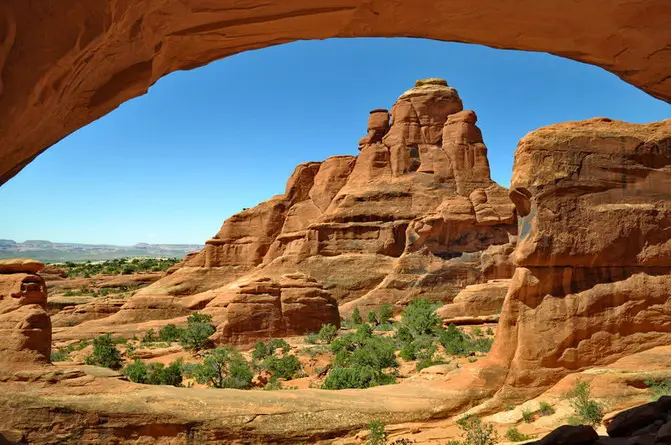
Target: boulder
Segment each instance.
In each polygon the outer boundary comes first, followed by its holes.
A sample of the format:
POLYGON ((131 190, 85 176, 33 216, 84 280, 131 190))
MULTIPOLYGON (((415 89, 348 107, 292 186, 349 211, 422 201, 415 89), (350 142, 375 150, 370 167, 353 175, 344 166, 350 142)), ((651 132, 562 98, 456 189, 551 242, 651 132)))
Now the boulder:
POLYGON ((575 426, 569 425, 563 425, 550 433, 538 441, 532 442, 529 444, 538 445, 590 445, 595 443, 600 438, 592 426, 582 425, 575 426))
POLYGON ((51 322, 46 310, 47 293, 44 281, 40 276, 33 273, 9 273, 8 270, 41 269, 34 262, 26 260, 12 263, 5 261, 5 265, 10 264, 0 276, 0 336, 3 340, 0 344, 0 369, 7 370, 27 365, 39 363, 47 363, 50 357, 51 345, 51 322))
POLYGON ((24 273, 31 274, 35 274, 41 271, 46 266, 41 261, 23 258, 13 258, 9 259, 0 259, 0 274, 24 273))

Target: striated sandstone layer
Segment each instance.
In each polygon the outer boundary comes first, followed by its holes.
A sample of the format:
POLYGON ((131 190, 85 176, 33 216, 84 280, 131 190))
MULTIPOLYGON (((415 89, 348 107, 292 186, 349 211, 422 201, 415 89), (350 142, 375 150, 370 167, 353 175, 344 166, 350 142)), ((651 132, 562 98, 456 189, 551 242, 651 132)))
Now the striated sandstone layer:
POLYGON ((629 354, 671 342, 671 120, 642 125, 602 119, 551 125, 531 133, 521 140, 516 153, 511 191, 520 219, 520 239, 514 255, 517 267, 505 300, 490 363, 500 367, 506 395, 520 399, 538 391, 570 372, 610 362, 629 354))
POLYGON ((15 368, 19 368, 27 364, 44 363, 49 362, 51 347, 51 326, 50 319, 46 311, 47 294, 44 280, 36 273, 45 266, 38 261, 22 259, 0 260, 0 339, 0 371, 7 371, 15 368))
MULTIPOLYGON (((464 109, 458 92, 441 79, 426 79, 401 95, 390 111, 378 109, 372 111, 367 122, 367 135, 359 141, 360 154, 356 156, 339 156, 299 165, 289 179, 284 193, 230 217, 202 251, 189 256, 167 276, 131 297, 119 312, 99 323, 113 325, 184 316, 195 310, 210 309, 221 295, 236 295, 249 281, 280 280, 287 274, 304 274, 317 280, 341 306, 341 313, 347 315, 355 306, 364 311, 377 309, 383 302, 402 307, 414 298, 420 297, 447 303, 467 285, 512 277, 513 268, 510 258, 515 245, 517 228, 514 204, 508 197, 508 191, 491 180, 486 148, 473 111, 464 109)), ((232 338, 227 334, 217 338, 232 338)))
POLYGON ((217 331, 212 337, 216 342, 241 346, 251 346, 259 339, 299 335, 318 331, 323 325, 328 323, 340 327, 340 319, 337 302, 315 279, 300 273, 283 275, 278 281, 267 277, 240 284, 235 288, 226 290, 218 294, 207 307, 204 312, 213 315, 213 321, 217 326, 217 331))
POLYGON ((599 66, 661 99, 671 100, 669 7, 667 0, 592 0, 574 8, 559 0, 517 2, 488 0, 470 1, 401 0, 390 3, 355 0, 331 0, 317 4, 303 0, 266 1, 146 0, 140 2, 97 0, 54 5, 52 0, 4 0, 0 6, 0 160, 0 184, 4 183, 40 153, 67 135, 111 111, 123 102, 146 92, 153 83, 170 72, 194 68, 233 54, 298 40, 338 37, 417 37, 482 44, 498 48, 543 51, 599 66))

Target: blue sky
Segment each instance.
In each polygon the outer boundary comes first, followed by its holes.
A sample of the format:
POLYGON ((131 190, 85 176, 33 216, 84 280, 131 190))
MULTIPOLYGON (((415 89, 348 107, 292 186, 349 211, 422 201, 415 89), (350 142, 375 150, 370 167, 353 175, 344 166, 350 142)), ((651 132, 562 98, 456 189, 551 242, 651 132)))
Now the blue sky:
POLYGON ((648 122, 671 117, 671 105, 653 98, 602 69, 541 53, 498 50, 480 46, 413 39, 333 39, 324 41, 305 41, 243 53, 195 70, 174 73, 158 81, 145 96, 126 102, 113 112, 73 134, 46 151, 0 189, 0 239, 46 239, 57 242, 107 243, 127 245, 139 242, 162 243, 201 243, 216 233, 226 217, 283 191, 285 182, 298 163, 322 160, 331 155, 357 154, 357 140, 365 134, 368 110, 389 106, 419 78, 442 77, 460 92, 465 108, 476 110, 488 150, 493 179, 506 187, 509 183, 516 142, 531 130, 557 122, 602 116, 634 122, 648 122))

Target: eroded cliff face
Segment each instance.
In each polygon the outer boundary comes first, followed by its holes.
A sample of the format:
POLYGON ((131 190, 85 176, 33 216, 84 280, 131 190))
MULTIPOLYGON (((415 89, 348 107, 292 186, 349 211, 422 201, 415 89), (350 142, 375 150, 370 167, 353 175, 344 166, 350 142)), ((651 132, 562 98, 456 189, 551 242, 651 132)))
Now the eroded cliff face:
POLYGON ((286 274, 301 273, 315 279, 340 305, 342 313, 346 314, 356 305, 362 310, 374 309, 386 302, 400 307, 418 296, 448 303, 466 285, 513 276, 509 257, 515 245, 517 227, 514 206, 505 189, 491 181, 485 145, 473 111, 464 110, 458 92, 441 79, 426 79, 401 95, 389 112, 383 109, 372 110, 368 121, 367 134, 359 143, 360 154, 356 156, 336 156, 323 161, 299 165, 289 179, 284 193, 229 218, 201 252, 189 257, 167 277, 138 293, 109 321, 123 323, 183 315, 194 309, 213 308, 215 298, 235 294, 251 280, 278 279, 286 274))
POLYGON ((509 394, 522 398, 556 381, 567 373, 610 362, 638 351, 669 343, 671 339, 671 120, 644 125, 631 124, 607 119, 594 119, 549 126, 531 133, 521 140, 516 153, 511 193, 520 217, 520 240, 514 255, 517 267, 505 300, 491 360, 505 372, 504 387, 509 394))
POLYGON ((37 274, 45 265, 35 260, 13 259, 11 260, 0 260, 0 339, 0 373, 17 369, 25 366, 49 362, 51 347, 51 326, 50 319, 46 311, 47 294, 44 280, 37 274))

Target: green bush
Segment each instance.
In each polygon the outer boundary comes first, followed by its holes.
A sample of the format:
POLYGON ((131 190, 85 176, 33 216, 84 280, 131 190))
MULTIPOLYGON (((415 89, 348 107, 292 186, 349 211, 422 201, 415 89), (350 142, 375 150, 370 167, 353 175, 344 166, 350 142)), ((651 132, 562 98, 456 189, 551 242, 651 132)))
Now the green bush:
POLYGON ((540 404, 539 410, 539 414, 543 416, 547 416, 551 415, 555 413, 555 409, 547 402, 543 401, 540 404))
POLYGON ((168 324, 160 329, 158 335, 160 341, 171 343, 179 340, 182 334, 182 329, 178 328, 175 324, 168 324))
POLYGON ((358 308, 356 307, 355 307, 352 313, 351 319, 352 323, 352 326, 356 326, 361 324, 364 322, 363 321, 358 308))
POLYGON ((323 387, 327 389, 363 388, 385 384, 394 383, 396 377, 384 373, 383 370, 387 368, 394 368, 398 366, 395 356, 396 345, 393 339, 373 336, 371 326, 362 323, 355 333, 346 334, 334 340, 331 344, 331 351, 335 356, 333 361, 334 366, 324 382, 323 387))
POLYGON ((486 334, 491 336, 494 335, 494 332, 491 327, 488 327, 486 331, 486 334))
POLYGON ((478 417, 470 415, 460 419, 457 423, 462 431, 463 445, 495 445, 498 441, 498 436, 492 424, 483 423, 478 417))
POLYGON ((380 307, 378 311, 379 315, 378 320, 382 323, 389 322, 387 321, 393 317, 393 309, 391 305, 386 303, 380 307))
POLYGON ((367 315, 367 321, 368 323, 376 326, 380 323, 378 321, 377 314, 373 311, 369 311, 367 315))
POLYGON ((472 336, 481 337, 484 335, 482 330, 481 328, 476 326, 472 328, 471 333, 472 336))
POLYGON ((381 419, 376 419, 369 424, 369 431, 370 431, 368 439, 366 443, 368 445, 386 445, 387 441, 387 435, 385 431, 385 425, 379 420, 381 419))
POLYGON ((534 415, 532 411, 526 408, 522 410, 522 419, 527 423, 532 423, 535 419, 534 415))
POLYGON ((262 360, 267 357, 271 356, 275 353, 276 349, 281 348, 284 353, 288 353, 291 349, 291 347, 285 340, 281 339, 272 339, 267 343, 263 342, 262 340, 258 340, 254 347, 254 351, 252 356, 254 360, 258 361, 262 360))
POLYGON ((649 379, 644 382, 647 387, 651 390, 653 397, 656 400, 663 396, 671 395, 671 379, 649 379))
POLYGON ((251 386, 251 381, 253 376, 249 364, 237 350, 227 347, 219 347, 208 352, 202 364, 188 367, 187 370, 196 379, 198 383, 205 384, 217 388, 224 388, 247 389, 251 386))
POLYGON ((387 322, 383 322, 375 327, 374 331, 391 331, 394 329, 392 324, 391 324, 387 322))
POLYGON ((318 340, 318 334, 314 333, 309 333, 304 339, 305 342, 309 344, 316 344, 318 340))
POLYGON ((331 324, 324 324, 317 335, 317 337, 320 341, 324 343, 329 344, 336 338, 338 332, 338 328, 331 324))
POLYGON ((92 355, 86 358, 86 364, 117 369, 121 368, 122 364, 121 354, 116 348, 114 340, 109 333, 107 333, 93 340, 94 349, 92 355))
POLYGON ((153 329, 149 329, 142 338, 141 341, 143 343, 150 343, 155 341, 158 339, 155 337, 155 333, 153 329))
POLYGON ((66 361, 68 360, 69 352, 71 352, 66 349, 56 349, 51 351, 50 357, 50 361, 53 362, 61 362, 66 361))
POLYGON ((378 372, 370 367, 355 366, 349 367, 340 367, 336 366, 328 374, 322 385, 322 389, 335 390, 354 388, 362 389, 375 386, 391 384, 395 382, 395 376, 378 372))
POLYGON ((464 355, 467 351, 467 338, 463 331, 457 328, 454 324, 450 324, 447 329, 443 330, 439 337, 439 342, 444 348, 446 353, 450 355, 464 355))
POLYGON ((209 343, 209 337, 216 331, 215 327, 211 324, 212 317, 208 315, 197 313, 195 313, 187 318, 187 328, 182 331, 181 330, 179 342, 185 349, 194 350, 199 350, 205 348, 209 343))
POLYGON ((142 360, 136 359, 133 363, 128 365, 124 368, 123 373, 130 381, 143 384, 147 382, 147 378, 148 372, 146 364, 142 360))
POLYGON ((600 424, 604 416, 603 407, 598 403, 590 398, 590 385, 587 381, 577 380, 573 388, 569 393, 569 401, 574 411, 574 414, 579 422, 594 426, 595 426, 600 424))
POLYGON ((181 386, 183 378, 182 367, 181 361, 174 361, 167 367, 161 363, 151 363, 148 367, 147 383, 155 385, 164 385, 181 386))
POLYGON ((300 368, 300 363, 297 357, 293 355, 289 355, 279 358, 273 355, 265 358, 262 364, 262 367, 270 372, 272 376, 272 381, 281 378, 288 380, 293 379, 300 368))
POLYGON ((441 326, 441 321, 435 311, 438 306, 425 299, 416 299, 409 304, 402 313, 401 318, 401 324, 407 328, 413 337, 417 337, 427 335, 435 335, 439 330, 441 326))
POLYGON ((526 441, 532 439, 534 436, 524 434, 520 432, 520 431, 513 427, 510 427, 506 432, 504 436, 505 438, 511 442, 517 442, 526 441))

